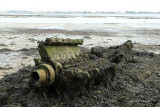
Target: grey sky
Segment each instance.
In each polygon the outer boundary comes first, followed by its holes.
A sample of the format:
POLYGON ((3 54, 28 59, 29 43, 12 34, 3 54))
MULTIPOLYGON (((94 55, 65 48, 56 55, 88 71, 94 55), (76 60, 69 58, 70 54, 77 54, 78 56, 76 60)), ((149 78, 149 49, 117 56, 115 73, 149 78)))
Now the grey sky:
POLYGON ((160 11, 160 0, 2 0, 0 4, 0 11, 11 10, 24 10, 43 11, 85 11, 83 10, 88 11, 127 11, 125 10, 134 11, 160 11))

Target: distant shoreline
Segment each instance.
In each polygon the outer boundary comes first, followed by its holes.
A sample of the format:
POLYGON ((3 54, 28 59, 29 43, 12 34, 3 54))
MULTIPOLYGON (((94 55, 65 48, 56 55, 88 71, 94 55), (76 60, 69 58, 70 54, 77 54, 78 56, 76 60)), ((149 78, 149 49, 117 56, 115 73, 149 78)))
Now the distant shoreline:
POLYGON ((149 11, 124 11, 126 12, 118 11, 106 11, 108 12, 104 11, 93 11, 95 12, 89 11, 32 11, 20 10, 22 11, 16 10, 11 10, 7 11, 0 11, 0 15, 21 15, 26 14, 26 15, 30 14, 34 15, 38 14, 42 15, 40 14, 160 14, 160 11, 155 12, 149 11))
POLYGON ((135 19, 160 19, 160 15, 157 13, 144 13, 142 14, 138 13, 134 14, 128 13, 94 13, 96 14, 90 13, 85 13, 87 14, 79 13, 67 13, 69 14, 65 13, 46 13, 48 12, 44 13, 16 13, 12 12, 14 13, 6 12, 7 13, 3 12, 0 12, 0 18, 81 18, 79 17, 84 18, 105 18, 114 17, 118 19, 120 18, 135 19))

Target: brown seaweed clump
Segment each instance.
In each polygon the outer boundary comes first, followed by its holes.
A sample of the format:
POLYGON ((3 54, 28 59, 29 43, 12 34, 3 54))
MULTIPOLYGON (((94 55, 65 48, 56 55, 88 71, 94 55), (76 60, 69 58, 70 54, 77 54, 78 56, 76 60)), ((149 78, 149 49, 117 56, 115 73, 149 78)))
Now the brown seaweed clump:
MULTIPOLYGON (((100 107, 121 106, 135 106, 133 107, 142 106, 156 106, 160 106, 160 55, 152 53, 146 52, 140 52, 133 50, 132 51, 133 45, 131 41, 128 41, 123 44, 118 46, 104 48, 106 47, 93 47, 92 49, 85 52, 81 51, 81 54, 77 58, 69 59, 70 60, 60 62, 61 64, 58 69, 58 73, 55 71, 55 80, 53 84, 49 85, 45 85, 39 82, 32 81, 30 74, 37 68, 33 69, 31 66, 25 67, 18 72, 14 74, 9 75, 0 80, 0 106, 9 107, 9 106, 24 107, 41 107, 39 106, 47 107, 51 107, 55 106, 59 107, 66 106, 76 106, 80 107, 85 106, 96 106, 100 107)), ((37 62, 41 64, 41 61, 37 62)), ((50 62, 46 64, 51 64, 50 62)))

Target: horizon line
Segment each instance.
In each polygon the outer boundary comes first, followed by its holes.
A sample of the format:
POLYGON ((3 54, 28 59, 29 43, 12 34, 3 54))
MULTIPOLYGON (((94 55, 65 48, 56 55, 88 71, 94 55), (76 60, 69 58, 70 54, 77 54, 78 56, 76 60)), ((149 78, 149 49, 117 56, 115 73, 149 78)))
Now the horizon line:
POLYGON ((21 11, 25 12, 23 11, 28 12, 92 12, 90 13, 99 12, 113 12, 117 13, 120 12, 118 13, 123 12, 121 13, 130 12, 136 12, 134 13, 139 12, 151 12, 155 13, 160 12, 160 11, 140 11, 142 10, 138 11, 127 10, 125 11, 90 11, 86 10, 78 11, 72 11, 68 10, 68 11, 63 10, 65 11, 59 10, 52 10, 54 11, 50 10, 0 10, 0 12, 7 12, 16 11, 23 12, 21 11))

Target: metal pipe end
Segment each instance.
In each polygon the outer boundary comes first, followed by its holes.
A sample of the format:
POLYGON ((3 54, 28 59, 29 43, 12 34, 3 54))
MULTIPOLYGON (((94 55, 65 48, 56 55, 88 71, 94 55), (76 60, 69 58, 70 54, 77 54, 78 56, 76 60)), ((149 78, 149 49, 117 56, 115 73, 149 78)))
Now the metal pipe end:
POLYGON ((35 70, 33 73, 32 71, 31 77, 34 81, 38 81, 42 83, 44 83, 46 80, 47 76, 46 72, 42 69, 39 69, 35 70))
POLYGON ((55 72, 53 68, 48 64, 42 64, 37 67, 39 69, 34 70, 31 74, 31 78, 33 81, 38 82, 44 85, 52 85, 55 81, 55 72))

